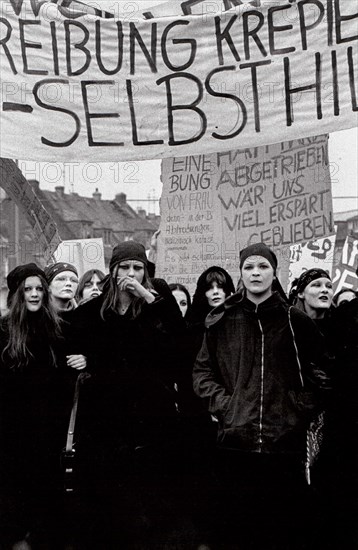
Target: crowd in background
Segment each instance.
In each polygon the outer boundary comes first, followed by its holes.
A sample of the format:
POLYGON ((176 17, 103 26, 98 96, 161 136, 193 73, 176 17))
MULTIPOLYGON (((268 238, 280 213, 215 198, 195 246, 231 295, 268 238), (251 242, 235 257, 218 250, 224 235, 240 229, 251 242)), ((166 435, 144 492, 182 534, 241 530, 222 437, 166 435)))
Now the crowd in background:
POLYGON ((193 297, 185 286, 158 279, 142 245, 130 240, 114 247, 107 274, 94 269, 79 278, 76 266, 58 261, 43 270, 33 263, 18 266, 8 274, 8 312, 0 321, 0 548, 7 550, 109 550, 113 549, 274 550, 353 549, 358 547, 358 413, 358 290, 345 288, 334 296, 332 281, 323 265, 306 271, 292 284, 288 297, 277 280, 278 258, 263 242, 248 246, 240 252, 240 276, 236 288, 229 272, 218 266, 209 267, 199 276, 193 297), (69 469, 62 459, 77 388, 73 460, 69 469))

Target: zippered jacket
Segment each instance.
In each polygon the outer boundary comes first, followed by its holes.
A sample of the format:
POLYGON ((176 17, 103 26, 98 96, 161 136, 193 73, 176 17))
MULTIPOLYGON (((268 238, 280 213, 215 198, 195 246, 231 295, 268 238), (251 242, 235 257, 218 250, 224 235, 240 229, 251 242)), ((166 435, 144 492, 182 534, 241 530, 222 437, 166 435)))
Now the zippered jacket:
POLYGON ((307 427, 322 398, 329 390, 328 368, 323 339, 312 320, 305 314, 285 302, 275 291, 268 299, 258 305, 235 294, 211 312, 206 319, 206 331, 203 344, 196 360, 193 374, 194 390, 206 403, 208 410, 219 419, 218 444, 223 447, 255 452, 305 452, 307 427))

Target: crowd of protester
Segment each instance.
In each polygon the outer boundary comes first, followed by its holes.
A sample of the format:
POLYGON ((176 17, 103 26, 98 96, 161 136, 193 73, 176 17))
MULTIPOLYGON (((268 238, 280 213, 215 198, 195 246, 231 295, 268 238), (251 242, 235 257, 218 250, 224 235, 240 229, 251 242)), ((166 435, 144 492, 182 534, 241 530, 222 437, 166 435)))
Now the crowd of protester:
POLYGON ((343 288, 333 297, 333 284, 323 265, 303 272, 286 295, 277 279, 278 261, 274 252, 261 242, 247 247, 240 252, 240 275, 236 287, 230 273, 218 266, 211 266, 199 276, 193 297, 185 286, 154 277, 154 268, 141 244, 130 240, 114 247, 107 274, 91 269, 79 278, 76 266, 59 262, 42 269, 33 263, 18 266, 8 274, 7 314, 0 319, 0 548, 4 550, 119 550, 125 549, 230 550, 350 550, 358 547, 358 299, 356 289, 343 288), (70 466, 62 459, 69 434, 76 441, 70 466), (75 427, 68 424, 77 410, 75 427))

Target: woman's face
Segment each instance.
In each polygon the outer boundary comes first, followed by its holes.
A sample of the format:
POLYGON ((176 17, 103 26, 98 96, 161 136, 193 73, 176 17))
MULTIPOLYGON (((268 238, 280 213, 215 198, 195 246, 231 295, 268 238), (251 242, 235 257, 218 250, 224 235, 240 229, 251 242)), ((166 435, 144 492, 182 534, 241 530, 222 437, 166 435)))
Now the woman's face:
POLYGON ((76 293, 78 285, 78 278, 76 274, 71 271, 63 271, 56 275, 51 282, 49 287, 53 298, 61 300, 69 300, 73 299, 76 293))
POLYGON ((347 288, 347 290, 343 292, 338 296, 337 303, 337 307, 356 298, 355 292, 352 290, 348 290, 347 288))
POLYGON ((24 294, 26 306, 27 310, 31 312, 35 312, 39 311, 42 305, 44 293, 43 286, 41 280, 38 276, 32 276, 25 279, 24 288, 24 294))
POLYGON ((331 280, 325 277, 321 277, 310 282, 305 288, 302 293, 297 294, 303 300, 306 312, 310 316, 314 316, 315 312, 319 310, 326 310, 330 308, 333 296, 333 289, 331 280))
POLYGON ((261 301, 271 295, 272 289, 272 285, 274 278, 274 269, 268 260, 262 256, 255 255, 247 258, 242 265, 241 274, 242 281, 247 293, 248 298, 253 298, 257 299, 259 297, 261 301))
POLYGON ((188 300, 186 294, 182 291, 177 289, 172 291, 173 296, 174 296, 179 307, 183 317, 186 315, 188 308, 188 300))
POLYGON ((126 276, 134 278, 140 283, 142 284, 144 277, 144 263, 140 261, 136 260, 126 260, 119 263, 118 268, 116 273, 116 277, 117 281, 121 279, 126 276))
POLYGON ((82 299, 85 300, 93 298, 98 296, 102 293, 101 292, 98 286, 100 279, 97 274, 93 274, 90 280, 86 283, 85 284, 82 293, 82 299))
POLYGON ((205 293, 206 299, 207 297, 208 305, 211 307, 215 307, 221 304, 225 301, 226 295, 224 289, 219 285, 215 282, 212 282, 210 287, 205 293))

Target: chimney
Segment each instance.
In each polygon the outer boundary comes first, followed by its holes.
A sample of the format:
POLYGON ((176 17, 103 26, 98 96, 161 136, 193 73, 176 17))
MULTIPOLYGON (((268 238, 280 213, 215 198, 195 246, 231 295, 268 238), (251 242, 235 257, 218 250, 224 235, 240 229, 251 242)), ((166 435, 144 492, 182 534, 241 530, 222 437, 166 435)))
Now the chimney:
POLYGON ((64 186, 56 186, 55 189, 55 191, 58 197, 63 198, 65 194, 65 190, 64 186))
POLYGON ((102 195, 99 191, 97 187, 95 190, 95 191, 92 196, 93 196, 94 199, 100 201, 102 196, 102 195))
POLYGON ((138 216, 139 216, 143 219, 146 219, 146 210, 142 208, 138 207, 140 208, 137 208, 137 212, 138 216))
POLYGON ((124 193, 120 193, 115 195, 115 201, 119 204, 123 206, 126 205, 126 194, 124 193))

